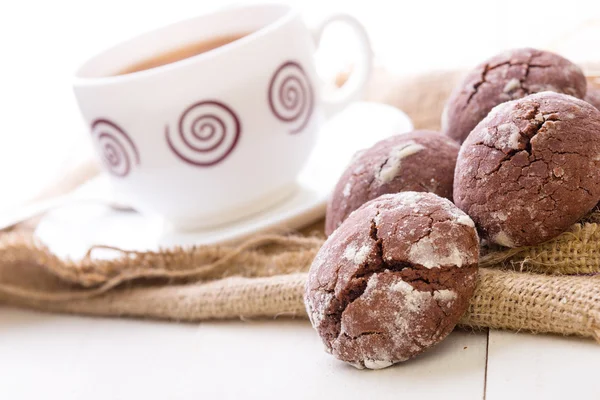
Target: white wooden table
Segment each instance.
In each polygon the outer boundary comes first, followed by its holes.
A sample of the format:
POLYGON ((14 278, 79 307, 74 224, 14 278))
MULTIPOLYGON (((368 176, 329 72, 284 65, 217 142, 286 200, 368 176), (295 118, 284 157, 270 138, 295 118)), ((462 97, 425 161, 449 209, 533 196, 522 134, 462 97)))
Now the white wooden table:
POLYGON ((488 399, 600 399, 600 381, 597 376, 600 363, 600 346, 591 340, 495 331, 475 333, 457 330, 433 350, 409 362, 380 371, 359 371, 336 360, 324 352, 319 339, 307 321, 297 320, 215 322, 191 324, 54 315, 0 307, 0 399, 92 400, 101 399, 265 399, 395 399, 488 399))

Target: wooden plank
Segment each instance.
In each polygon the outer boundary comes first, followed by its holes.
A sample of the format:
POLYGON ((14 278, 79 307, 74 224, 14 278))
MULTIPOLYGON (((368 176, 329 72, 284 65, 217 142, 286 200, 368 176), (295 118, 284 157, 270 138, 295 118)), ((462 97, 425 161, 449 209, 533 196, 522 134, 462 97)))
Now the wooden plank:
POLYGON ((371 398, 382 399, 481 399, 483 394, 486 342, 486 334, 457 331, 435 349, 410 362, 380 371, 359 371, 336 360, 324 352, 319 338, 306 321, 292 320, 184 324, 61 316, 0 308, 0 377, 2 398, 19 399, 41 398, 66 400, 73 399, 185 399, 193 398, 278 399, 342 398, 346 400, 371 398))
POLYGON ((600 381, 598 377, 598 366, 600 366, 600 345, 591 339, 550 335, 534 335, 527 333, 517 333, 506 331, 490 331, 488 358, 486 400, 525 399, 600 399, 600 381))

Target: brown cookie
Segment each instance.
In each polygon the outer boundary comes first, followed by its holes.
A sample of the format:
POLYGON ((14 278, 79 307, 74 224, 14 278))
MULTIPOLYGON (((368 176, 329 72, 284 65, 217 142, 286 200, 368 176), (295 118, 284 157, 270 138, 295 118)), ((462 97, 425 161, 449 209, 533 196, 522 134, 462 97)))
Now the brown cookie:
POLYGON ((466 309, 476 284, 479 249, 478 237, 472 220, 448 200, 431 193, 403 192, 384 195, 367 203, 352 213, 328 239, 318 253, 310 269, 305 296, 307 311, 313 326, 321 337, 328 352, 358 368, 380 369, 413 357, 444 339, 452 330, 466 309))
POLYGON ((379 142, 370 148, 357 154, 338 182, 328 204, 326 215, 325 232, 329 235, 347 218, 350 213, 366 202, 383 194, 405 191, 432 192, 447 198, 451 198, 455 165, 459 147, 456 143, 445 136, 432 131, 414 131, 409 133, 394 136, 379 142))
POLYGON ((507 101, 524 97, 530 94, 545 91, 551 91, 568 94, 580 98, 585 96, 587 83, 584 75, 579 67, 566 59, 554 53, 527 48, 504 52, 488 60, 471 71, 454 90, 447 103, 442 118, 442 130, 445 134, 462 143, 473 129, 489 112, 495 106, 507 101))
POLYGON ((454 186, 454 202, 475 221, 482 237, 503 246, 514 247, 538 244, 554 237, 563 232, 593 208, 600 199, 600 112, 586 102, 567 95, 550 92, 543 92, 497 106, 473 131, 461 148, 456 167, 454 186))
POLYGON ((600 89, 588 87, 586 95, 584 99, 584 100, 592 105, 599 110, 600 110, 600 89))

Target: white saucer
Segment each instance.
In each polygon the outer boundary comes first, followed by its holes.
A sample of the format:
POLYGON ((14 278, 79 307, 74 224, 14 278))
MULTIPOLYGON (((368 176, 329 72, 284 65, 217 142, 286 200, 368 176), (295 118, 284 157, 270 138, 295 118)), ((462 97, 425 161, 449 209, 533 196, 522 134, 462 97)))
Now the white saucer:
MULTIPOLYGON (((404 113, 390 106, 375 103, 359 102, 351 105, 324 125, 317 144, 307 164, 299 176, 296 190, 280 203, 261 213, 224 225, 193 232, 174 232, 166 230, 161 220, 145 216, 132 211, 119 211, 107 206, 95 204, 79 204, 51 211, 40 222, 36 231, 37 236, 58 256, 79 260, 94 245, 107 245, 129 250, 150 251, 177 246, 225 243, 235 241, 259 232, 296 229, 319 219, 324 215, 327 198, 354 153, 392 135, 412 130, 412 123, 404 113)), ((77 188, 76 196, 106 198, 106 192, 110 188, 107 176, 101 176, 77 188)), ((94 257, 109 258, 116 256, 115 252, 99 251, 93 253, 94 257)))

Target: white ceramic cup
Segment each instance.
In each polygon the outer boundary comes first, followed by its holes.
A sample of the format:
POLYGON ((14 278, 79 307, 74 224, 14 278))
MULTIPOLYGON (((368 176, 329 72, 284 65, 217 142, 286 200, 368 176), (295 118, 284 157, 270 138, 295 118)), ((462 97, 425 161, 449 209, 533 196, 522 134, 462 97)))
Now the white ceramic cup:
POLYGON ((263 5, 229 9, 191 19, 148 33, 123 43, 89 60, 76 73, 74 89, 82 114, 89 125, 96 150, 117 192, 140 212, 162 217, 177 230, 190 230, 228 222, 269 207, 292 192, 298 174, 307 160, 324 119, 361 96, 370 73, 372 57, 368 39, 362 26, 348 15, 333 15, 312 31, 306 27, 298 12, 285 5, 263 5), (332 21, 344 21, 356 31, 362 54, 346 84, 326 96, 315 70, 314 53, 324 27, 332 21), (136 63, 203 40, 249 32, 246 36, 217 48, 186 59, 150 69, 123 75, 114 75, 136 63))

